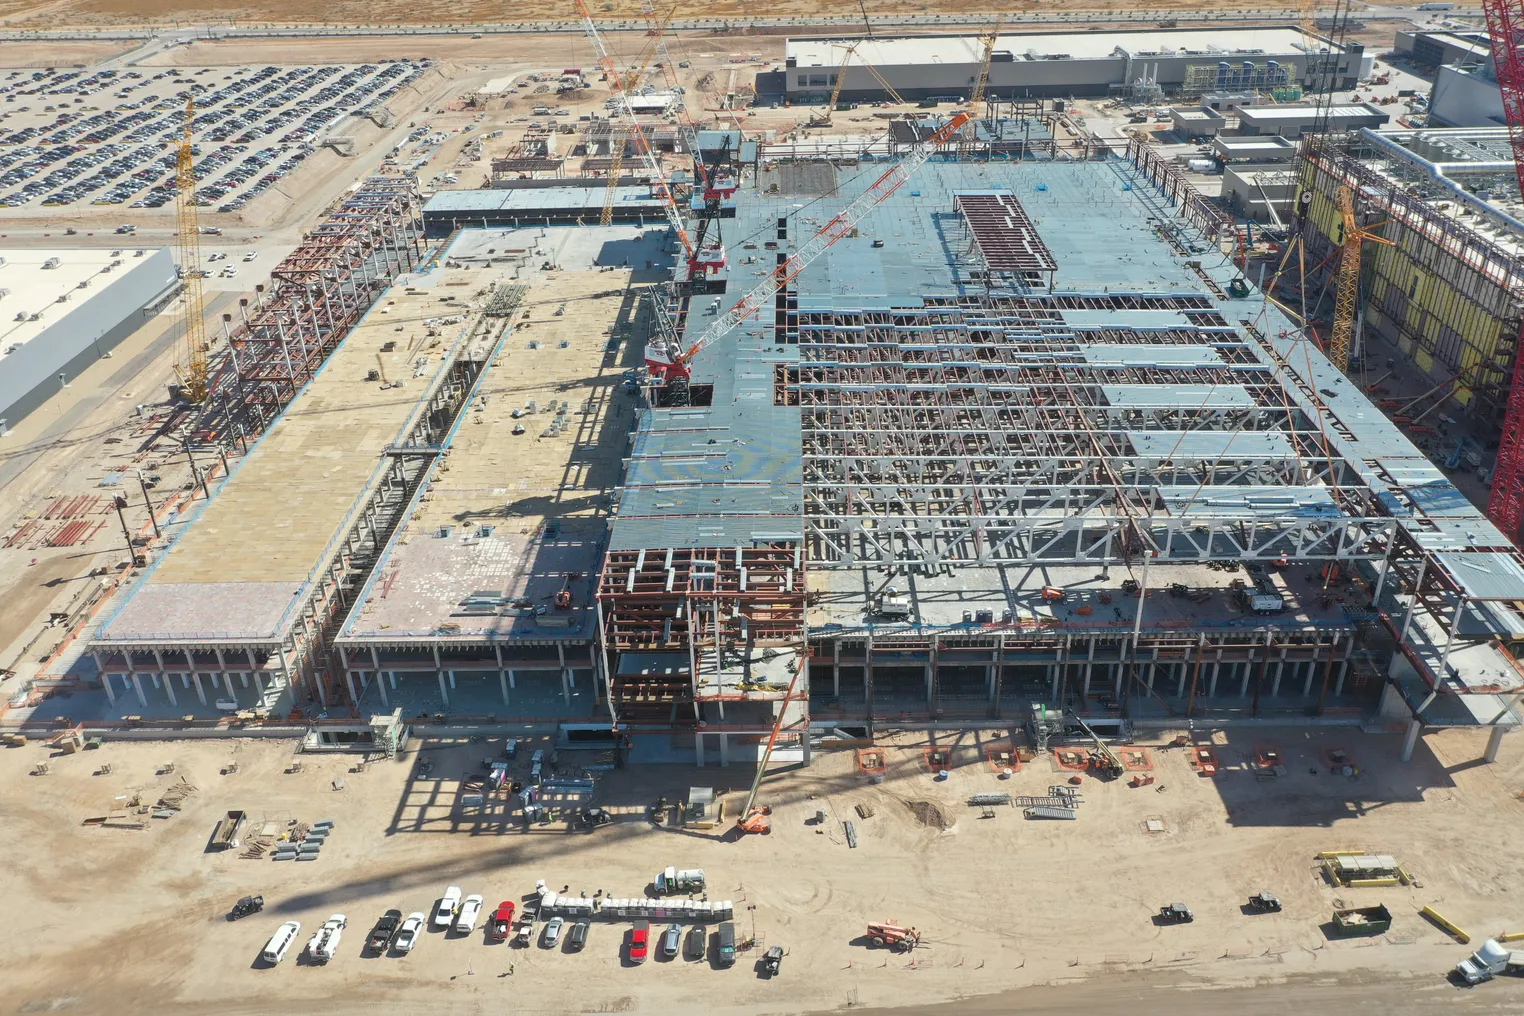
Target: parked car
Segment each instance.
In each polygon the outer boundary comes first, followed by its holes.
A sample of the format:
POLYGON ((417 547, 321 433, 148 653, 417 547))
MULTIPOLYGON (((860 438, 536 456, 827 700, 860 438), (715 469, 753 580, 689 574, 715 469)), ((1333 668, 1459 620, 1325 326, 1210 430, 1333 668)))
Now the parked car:
POLYGON ((573 924, 568 936, 568 945, 571 950, 580 951, 585 946, 590 929, 589 921, 582 920, 573 924))
POLYGON ((719 927, 717 935, 717 961, 722 966, 728 967, 734 965, 736 954, 736 941, 734 924, 730 922, 723 922, 719 927))
POLYGON ((290 921, 281 925, 265 946, 261 954, 261 958, 266 964, 273 965, 280 963, 299 934, 301 929, 300 923, 296 921, 290 921))
POLYGON ((686 937, 684 951, 686 958, 691 961, 696 961, 702 959, 705 953, 707 935, 704 927, 695 924, 689 931, 686 937))
POLYGON ((644 920, 639 920, 635 923, 630 935, 628 950, 628 956, 631 963, 638 964, 643 963, 647 958, 649 946, 649 923, 644 920))
POLYGON ((437 903, 432 922, 433 926, 447 929, 453 921, 456 912, 460 906, 462 897, 461 890, 458 886, 450 886, 444 895, 437 903))
POLYGON ((503 901, 493 913, 487 929, 487 937, 493 941, 502 941, 507 939, 510 934, 516 905, 510 901, 503 901))
POLYGON ((246 263, 255 261, 258 257, 258 253, 254 251, 248 251, 242 259, 246 263))
POLYGON ((484 898, 478 894, 474 894, 465 898, 455 923, 455 932, 462 934, 468 934, 473 931, 484 904, 484 898))
POLYGON ((403 916, 400 910, 393 909, 387 911, 378 921, 367 938, 367 949, 375 953, 383 953, 390 947, 392 939, 402 922, 403 916))
POLYGON ((781 946, 772 946, 765 954, 763 958, 763 972, 767 977, 777 976, 781 968, 781 963, 784 953, 781 946))
POLYGON ((408 954, 415 946, 426 919, 422 912, 414 912, 405 919, 396 934, 392 947, 399 953, 408 954))
POLYGON ((677 956, 680 946, 682 931, 681 925, 673 923, 665 931, 662 941, 662 952, 665 958, 671 959, 677 956))
POLYGON ((553 948, 559 940, 560 934, 565 922, 564 917, 556 916, 546 924, 542 937, 542 945, 547 948, 553 948))

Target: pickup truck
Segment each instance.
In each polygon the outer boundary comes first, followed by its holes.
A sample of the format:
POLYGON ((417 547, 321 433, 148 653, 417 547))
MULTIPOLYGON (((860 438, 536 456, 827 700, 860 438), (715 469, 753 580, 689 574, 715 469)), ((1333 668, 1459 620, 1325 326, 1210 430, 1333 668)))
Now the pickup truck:
POLYGON ((318 930, 309 942, 307 950, 311 960, 316 963, 326 963, 336 955, 343 929, 347 926, 347 918, 341 914, 334 914, 318 930))
POLYGON ((1524 973, 1524 953, 1510 951, 1493 939, 1489 939, 1475 952, 1456 966, 1455 973, 1468 985, 1475 985, 1491 979, 1502 972, 1518 976, 1524 973))
POLYGON ((390 946, 392 938, 403 921, 403 916, 400 910, 393 909, 386 912, 378 921, 367 938, 367 950, 378 954, 386 952, 390 946))

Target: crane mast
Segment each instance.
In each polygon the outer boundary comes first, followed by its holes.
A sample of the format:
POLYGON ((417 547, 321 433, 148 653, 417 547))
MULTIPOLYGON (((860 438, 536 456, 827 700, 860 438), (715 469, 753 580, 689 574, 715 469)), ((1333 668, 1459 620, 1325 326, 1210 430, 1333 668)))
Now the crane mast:
POLYGON ((196 182, 192 138, 195 105, 193 98, 186 103, 182 135, 177 147, 176 188, 177 243, 183 280, 183 344, 176 369, 181 381, 183 394, 188 402, 198 405, 205 401, 208 391, 207 347, 203 317, 204 309, 204 293, 201 269, 199 216, 196 204, 196 182))
POLYGON ((1335 200, 1342 219, 1343 245, 1338 272, 1334 318, 1329 349, 1330 358, 1341 371, 1348 372, 1359 293, 1363 242, 1368 240, 1392 246, 1392 241, 1366 231, 1356 219, 1353 193, 1346 185, 1336 189, 1335 200))
MULTIPOLYGON (((1524 518, 1524 433, 1524 337, 1522 331, 1515 343, 1513 372, 1488 505, 1488 515, 1504 534, 1517 543, 1524 518)), ((1524 51, 1524 0, 1483 0, 1494 63, 1521 193, 1524 193, 1524 51)))
POLYGON ((585 0, 574 0, 600 67, 606 75, 617 102, 616 106, 621 117, 632 130, 636 147, 652 177, 652 187, 660 200, 668 220, 688 257, 693 258, 694 249, 673 196, 659 158, 652 148, 630 104, 628 92, 625 88, 615 60, 597 29, 585 0))
POLYGON ((679 382, 684 389, 691 374, 690 364, 702 349, 756 313, 826 250, 851 232, 854 226, 870 211, 902 186, 938 148, 972 120, 972 114, 960 112, 915 148, 826 224, 808 241, 771 272, 728 311, 718 317, 685 352, 677 342, 654 336, 646 347, 645 362, 652 377, 668 384, 679 382))

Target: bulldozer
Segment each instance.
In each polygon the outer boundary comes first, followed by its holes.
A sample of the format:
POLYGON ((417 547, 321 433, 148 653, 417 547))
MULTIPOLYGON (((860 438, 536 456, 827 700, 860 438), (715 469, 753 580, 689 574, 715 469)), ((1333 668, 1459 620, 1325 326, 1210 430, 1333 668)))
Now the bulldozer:
POLYGON ((920 943, 920 934, 915 928, 902 926, 891 923, 869 923, 866 934, 870 948, 875 948, 881 945, 899 952, 910 952, 920 943))

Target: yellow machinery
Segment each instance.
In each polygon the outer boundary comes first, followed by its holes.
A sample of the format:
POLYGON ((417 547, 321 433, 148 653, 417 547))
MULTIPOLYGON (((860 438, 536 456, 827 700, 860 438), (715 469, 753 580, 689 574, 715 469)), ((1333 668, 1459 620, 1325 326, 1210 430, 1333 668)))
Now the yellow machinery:
POLYGON ((1336 190, 1335 199, 1342 218, 1343 250, 1339 266, 1334 318, 1328 351, 1330 359, 1342 371, 1348 372, 1354 327, 1359 296, 1362 245, 1366 239, 1392 246, 1393 242, 1366 230, 1356 220, 1353 194, 1348 187, 1342 185, 1336 190))
POLYGON ((1003 14, 995 22, 981 37, 983 48, 981 64, 974 89, 970 99, 970 106, 975 109, 984 98, 995 46, 1004 24, 1003 14))
POLYGON ((184 397, 189 403, 200 405, 208 395, 207 350, 203 317, 204 299, 199 237, 200 231, 196 201, 196 180, 192 142, 192 132, 195 108, 193 98, 186 105, 182 135, 178 146, 176 176, 176 206, 180 267, 183 277, 184 313, 183 344, 175 370, 181 382, 184 397))

